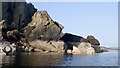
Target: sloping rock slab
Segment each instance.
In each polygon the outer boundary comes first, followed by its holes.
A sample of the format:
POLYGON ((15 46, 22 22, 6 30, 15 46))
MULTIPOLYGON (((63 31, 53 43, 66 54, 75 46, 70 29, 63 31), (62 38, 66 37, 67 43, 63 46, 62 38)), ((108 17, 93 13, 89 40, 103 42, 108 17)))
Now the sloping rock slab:
POLYGON ((32 17, 32 21, 25 27, 24 32, 25 35, 29 41, 36 40, 34 39, 45 40, 49 41, 52 40, 59 40, 59 37, 60 39, 63 35, 63 33, 61 32, 63 28, 64 27, 60 24, 52 20, 46 11, 39 11, 35 13, 32 17))

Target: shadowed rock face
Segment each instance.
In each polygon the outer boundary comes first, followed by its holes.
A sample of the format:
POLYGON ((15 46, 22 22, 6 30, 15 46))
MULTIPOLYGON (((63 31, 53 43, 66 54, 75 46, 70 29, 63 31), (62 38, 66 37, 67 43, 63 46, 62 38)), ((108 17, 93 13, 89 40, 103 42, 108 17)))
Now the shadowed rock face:
POLYGON ((33 5, 31 3, 27 4, 26 2, 3 2, 2 5, 2 19, 6 21, 6 23, 5 23, 7 27, 16 28, 20 29, 28 24, 31 20, 32 15, 38 10, 36 9, 35 9, 33 5))
POLYGON ((88 41, 84 38, 80 36, 74 35, 69 33, 65 33, 65 35, 59 39, 62 40, 65 42, 86 42, 88 41))
POLYGON ((13 31, 11 30, 17 29, 19 31, 23 29, 31 20, 32 15, 38 10, 36 9, 35 9, 33 5, 31 3, 27 4, 26 2, 3 2, 2 5, 2 20, 5 20, 4 27, 2 29, 2 34, 4 39, 7 39, 5 38, 12 40, 12 39, 7 37, 7 32, 9 31, 13 31))

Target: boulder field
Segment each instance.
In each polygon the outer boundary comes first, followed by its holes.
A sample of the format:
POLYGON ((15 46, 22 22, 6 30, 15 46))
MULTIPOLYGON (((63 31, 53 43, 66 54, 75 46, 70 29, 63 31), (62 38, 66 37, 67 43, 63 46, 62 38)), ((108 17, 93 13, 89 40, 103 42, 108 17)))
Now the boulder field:
POLYGON ((65 27, 58 22, 51 19, 51 18, 47 12, 48 11, 37 11, 37 9, 31 3, 21 2, 3 2, 2 5, 2 19, 0 23, 0 40, 2 44, 1 45, 3 49, 5 53, 8 50, 5 50, 5 45, 9 45, 10 48, 13 48, 13 44, 15 45, 14 48, 15 51, 16 49, 16 52, 41 52, 45 53, 52 52, 72 53, 73 54, 92 54, 97 53, 103 51, 99 45, 100 45, 100 43, 95 37, 91 35, 86 38, 86 39, 80 36, 75 35, 68 33, 63 33, 62 30, 65 27), (6 44, 5 43, 5 42, 10 42, 6 44), (2 46, 3 45, 4 43, 4 46, 2 46))

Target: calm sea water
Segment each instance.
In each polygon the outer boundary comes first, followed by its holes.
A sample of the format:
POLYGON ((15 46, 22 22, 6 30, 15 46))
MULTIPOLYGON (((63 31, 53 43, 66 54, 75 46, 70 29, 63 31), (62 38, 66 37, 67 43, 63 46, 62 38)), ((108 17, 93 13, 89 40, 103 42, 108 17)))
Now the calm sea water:
POLYGON ((6 66, 8 65, 17 66, 15 65, 20 66, 118 66, 118 51, 116 50, 110 50, 112 51, 101 53, 99 53, 91 55, 80 55, 64 54, 57 54, 53 53, 55 54, 50 53, 52 54, 48 53, 50 54, 46 53, 21 53, 15 56, 6 56, 3 61, 1 65, 2 66, 6 66))

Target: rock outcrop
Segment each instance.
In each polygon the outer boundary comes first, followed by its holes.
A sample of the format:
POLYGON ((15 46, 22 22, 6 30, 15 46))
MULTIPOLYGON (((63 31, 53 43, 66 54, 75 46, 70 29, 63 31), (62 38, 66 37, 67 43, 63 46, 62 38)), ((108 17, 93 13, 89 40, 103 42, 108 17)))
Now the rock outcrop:
POLYGON ((95 52, 94 48, 90 46, 92 45, 90 43, 82 42, 77 46, 79 47, 75 47, 74 45, 72 53, 75 54, 94 54, 95 52))
POLYGON ((42 40, 44 40, 45 42, 45 40, 49 42, 49 41, 54 40, 59 40, 63 35, 62 31, 63 27, 62 25, 57 22, 53 21, 50 17, 46 11, 40 11, 36 12, 32 17, 32 21, 24 28, 24 33, 26 38, 30 41, 37 39, 42 40))
POLYGON ((6 38, 6 34, 8 34, 5 32, 10 31, 14 29, 16 29, 20 31, 20 29, 21 31, 23 27, 24 28, 31 20, 31 18, 33 15, 37 10, 38 9, 35 9, 33 5, 31 3, 27 4, 26 2, 3 2, 2 5, 2 20, 6 20, 5 21, 3 29, 3 34, 4 32, 3 36, 4 40, 6 38))
POLYGON ((65 42, 64 49, 66 53, 79 54, 94 54, 95 52, 94 48, 90 46, 92 45, 84 38, 80 36, 78 36, 71 34, 67 33, 59 40, 63 40, 65 42))
MULTIPOLYGON (((84 38, 80 36, 75 35, 68 33, 63 34, 62 29, 64 28, 60 23, 53 20, 51 18, 47 12, 48 11, 37 11, 31 3, 27 4, 26 2, 5 2, 1 5, 3 6, 2 11, 2 20, 4 20, 0 22, 0 39, 2 36, 4 40, 2 41, 8 41, 16 46, 16 51, 19 52, 23 51, 28 52, 34 51, 35 52, 46 52, 44 53, 51 52, 68 52, 74 54, 94 54, 96 51, 97 53, 98 48, 94 47, 93 45, 100 47, 98 46, 100 45, 99 41, 92 36, 88 36, 87 39, 84 38)), ((10 46, 12 46, 11 43, 10 46)))
POLYGON ((90 35, 91 36, 87 36, 87 38, 85 39, 87 39, 90 44, 91 42, 91 45, 99 46, 100 44, 100 43, 94 36, 90 35))

